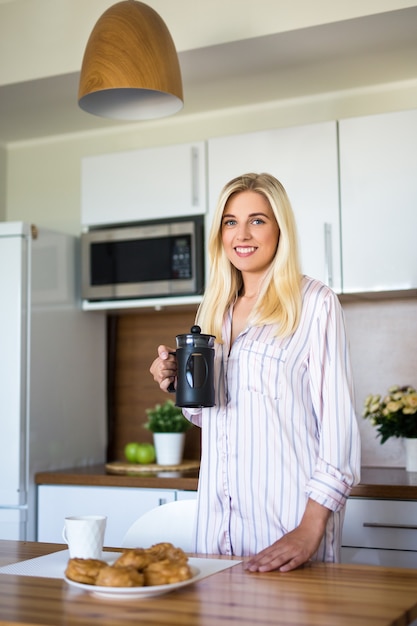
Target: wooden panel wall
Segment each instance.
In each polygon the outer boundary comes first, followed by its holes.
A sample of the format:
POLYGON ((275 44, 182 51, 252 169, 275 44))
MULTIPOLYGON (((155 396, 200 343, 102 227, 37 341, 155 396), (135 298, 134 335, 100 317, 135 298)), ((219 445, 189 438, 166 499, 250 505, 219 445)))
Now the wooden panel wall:
MULTIPOLYGON (((131 441, 143 442, 152 440, 152 434, 143 427, 146 417, 145 409, 152 407, 157 403, 163 402, 170 396, 175 402, 175 395, 162 392, 150 373, 149 368, 157 353, 158 344, 167 344, 175 349, 175 335, 189 332, 194 322, 196 309, 184 311, 154 311, 147 313, 117 315, 108 317, 108 402, 109 424, 109 442, 107 454, 107 461, 124 461, 123 450, 125 444, 131 441)), ((200 429, 195 427, 187 432, 184 456, 187 460, 200 458, 200 429)))

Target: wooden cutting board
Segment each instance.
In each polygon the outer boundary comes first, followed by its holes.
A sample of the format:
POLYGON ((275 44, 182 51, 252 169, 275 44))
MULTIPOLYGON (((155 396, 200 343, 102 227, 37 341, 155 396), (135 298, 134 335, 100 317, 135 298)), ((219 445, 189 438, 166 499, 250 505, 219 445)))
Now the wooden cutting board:
POLYGON ((107 472, 111 474, 124 474, 157 473, 167 471, 186 471, 199 468, 200 464, 199 460, 191 460, 174 465, 159 465, 155 463, 149 464, 141 464, 117 462, 112 462, 105 465, 107 472))

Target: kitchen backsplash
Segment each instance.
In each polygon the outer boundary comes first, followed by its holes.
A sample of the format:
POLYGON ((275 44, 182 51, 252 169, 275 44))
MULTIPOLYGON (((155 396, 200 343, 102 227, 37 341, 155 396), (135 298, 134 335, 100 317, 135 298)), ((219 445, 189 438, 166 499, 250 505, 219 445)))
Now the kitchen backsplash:
POLYGON ((356 408, 362 439, 362 466, 403 467, 405 463, 404 441, 397 439, 390 439, 382 445, 375 429, 369 421, 362 418, 363 402, 369 393, 385 395, 389 387, 395 384, 417 386, 417 298, 400 300, 393 299, 343 302, 350 345, 355 385, 356 408))
MULTIPOLYGON (((363 402, 369 393, 384 394, 392 384, 417 385, 417 299, 405 299, 369 300, 360 297, 342 301, 350 344, 355 386, 356 410, 362 437, 362 465, 374 467, 404 467, 404 449, 402 440, 391 440, 381 445, 375 429, 368 420, 362 418, 363 402)), ((167 395, 160 391, 149 373, 149 367, 156 354, 158 344, 167 342, 173 347, 175 343, 175 335, 189 331, 194 319, 195 310, 188 311, 140 313, 109 317, 109 375, 113 383, 109 386, 110 442, 107 460, 119 460, 123 458, 123 445, 131 440, 144 441, 151 440, 151 434, 143 428, 146 408, 166 399, 167 395)), ((199 458, 200 449, 199 428, 187 433, 185 456, 189 458, 199 458)))
MULTIPOLYGON (((129 441, 152 442, 152 434, 142 426, 146 420, 146 409, 163 402, 170 397, 175 401, 175 395, 162 392, 154 381, 149 371, 150 366, 157 353, 158 344, 164 344, 175 348, 175 335, 188 332, 194 322, 196 308, 189 311, 178 310, 116 315, 108 317, 108 397, 109 441, 107 461, 123 460, 123 448, 129 441)), ((184 455, 188 459, 196 459, 200 457, 200 429, 196 427, 187 432, 184 455)))

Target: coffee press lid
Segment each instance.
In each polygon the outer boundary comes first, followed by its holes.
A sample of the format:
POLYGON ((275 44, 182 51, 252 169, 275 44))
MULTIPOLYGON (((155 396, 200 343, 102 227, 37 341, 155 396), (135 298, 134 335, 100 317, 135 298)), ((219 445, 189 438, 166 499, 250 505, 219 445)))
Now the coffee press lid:
POLYGON ((188 347, 190 346, 197 347, 214 348, 215 335, 203 334, 201 332, 201 328, 197 325, 191 326, 191 332, 188 334, 177 335, 176 338, 178 348, 188 347))

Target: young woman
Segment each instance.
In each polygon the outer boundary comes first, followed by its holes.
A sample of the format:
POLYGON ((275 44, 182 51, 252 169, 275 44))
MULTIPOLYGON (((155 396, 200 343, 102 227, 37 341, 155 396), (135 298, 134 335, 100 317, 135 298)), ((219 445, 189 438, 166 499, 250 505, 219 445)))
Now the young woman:
MULTIPOLYGON (((198 495, 196 552, 246 556, 245 566, 249 571, 291 570, 310 560, 339 561, 345 502, 352 488, 359 480, 360 462, 360 443, 353 403, 353 386, 342 310, 334 293, 321 282, 302 275, 299 267, 296 230, 290 202, 281 183, 269 174, 246 174, 229 182, 222 191, 214 217, 209 240, 210 278, 196 321, 203 333, 215 335, 215 407, 184 410, 185 415, 202 429, 202 453, 198 495)), ((169 346, 158 346, 158 356, 149 369, 164 391, 176 377, 176 363, 169 346)))

